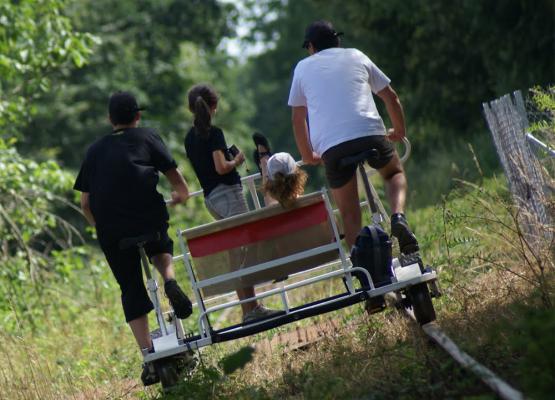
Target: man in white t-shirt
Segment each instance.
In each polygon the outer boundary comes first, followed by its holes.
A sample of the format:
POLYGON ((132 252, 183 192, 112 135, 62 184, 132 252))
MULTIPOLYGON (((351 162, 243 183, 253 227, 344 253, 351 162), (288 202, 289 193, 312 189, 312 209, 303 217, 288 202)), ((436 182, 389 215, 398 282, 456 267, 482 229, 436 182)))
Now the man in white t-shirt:
POLYGON ((303 47, 307 49, 310 56, 300 61, 295 68, 288 104, 292 107, 292 121, 297 145, 304 162, 313 165, 324 162, 327 179, 343 220, 345 239, 349 247, 353 246, 362 226, 356 177, 356 165, 340 167, 340 159, 374 148, 380 156, 368 160, 370 166, 378 170, 385 182, 392 213, 391 226, 392 232, 399 240, 401 251, 406 254, 418 251, 418 244, 403 215, 407 188, 405 174, 397 152, 390 141, 401 141, 405 136, 405 124, 403 110, 398 96, 389 84, 390 80, 367 56, 358 50, 340 48, 340 35, 328 21, 315 21, 306 29, 303 47), (373 92, 384 102, 393 127, 386 136, 385 126, 374 104, 373 92))

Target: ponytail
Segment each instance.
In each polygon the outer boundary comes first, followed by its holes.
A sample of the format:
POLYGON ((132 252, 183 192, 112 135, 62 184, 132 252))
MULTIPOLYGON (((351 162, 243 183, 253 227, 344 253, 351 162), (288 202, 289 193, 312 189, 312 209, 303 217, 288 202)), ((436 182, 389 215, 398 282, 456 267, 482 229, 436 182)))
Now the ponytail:
POLYGON ((217 107, 218 99, 218 95, 212 87, 206 84, 198 84, 189 89, 188 96, 189 109, 194 115, 194 126, 196 129, 196 133, 206 138, 209 137, 211 125, 211 110, 217 107))
POLYGON ((211 124, 211 117, 210 110, 205 100, 201 96, 197 96, 194 106, 194 114, 195 116, 194 121, 194 125, 198 133, 199 134, 204 137, 208 137, 211 124))

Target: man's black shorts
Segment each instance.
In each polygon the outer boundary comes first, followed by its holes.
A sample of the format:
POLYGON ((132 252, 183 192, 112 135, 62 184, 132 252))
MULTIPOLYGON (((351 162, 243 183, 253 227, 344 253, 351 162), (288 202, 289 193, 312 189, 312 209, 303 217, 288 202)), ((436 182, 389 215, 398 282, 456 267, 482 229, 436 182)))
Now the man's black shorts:
MULTIPOLYGON (((144 284, 143 275, 139 252, 136 246, 123 250, 119 248, 119 241, 125 237, 122 237, 116 240, 112 238, 107 242, 99 235, 99 242, 111 269, 121 289, 121 299, 126 321, 129 322, 146 314, 153 309, 153 305, 149 297, 144 284)), ((154 230, 147 232, 140 232, 135 235, 128 235, 133 237, 157 231, 160 233, 160 240, 147 243, 144 247, 149 259, 156 255, 166 253, 173 255, 173 242, 167 235, 167 226, 161 229, 154 230)))
POLYGON ((375 135, 373 136, 367 136, 344 142, 325 151, 322 157, 325 167, 326 177, 331 188, 340 188, 350 181, 356 171, 357 165, 352 165, 344 167, 339 166, 340 161, 345 157, 355 155, 367 150, 374 149, 378 150, 378 157, 368 160, 369 165, 375 169, 380 169, 389 163, 395 153, 395 149, 390 141, 384 135, 375 135))

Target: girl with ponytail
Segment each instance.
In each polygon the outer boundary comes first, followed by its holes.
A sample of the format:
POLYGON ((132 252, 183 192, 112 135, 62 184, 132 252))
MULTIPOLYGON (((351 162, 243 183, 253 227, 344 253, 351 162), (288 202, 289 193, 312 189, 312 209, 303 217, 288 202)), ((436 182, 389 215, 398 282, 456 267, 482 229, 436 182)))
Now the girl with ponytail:
MULTIPOLYGON (((188 106, 194 117, 193 127, 191 127, 185 138, 185 147, 187 156, 191 162, 196 175, 203 190, 206 206, 213 217, 218 220, 247 212, 248 208, 243 193, 240 177, 236 169, 246 160, 242 152, 232 155, 228 148, 223 131, 212 124, 218 103, 218 96, 216 92, 209 84, 196 84, 188 91, 188 106)), ((272 315, 279 312, 268 309, 255 300, 250 302, 241 304, 243 315, 243 323, 272 315)), ((253 287, 237 289, 239 300, 253 297, 255 293, 253 287)), ((236 257, 242 257, 238 253, 236 257)))

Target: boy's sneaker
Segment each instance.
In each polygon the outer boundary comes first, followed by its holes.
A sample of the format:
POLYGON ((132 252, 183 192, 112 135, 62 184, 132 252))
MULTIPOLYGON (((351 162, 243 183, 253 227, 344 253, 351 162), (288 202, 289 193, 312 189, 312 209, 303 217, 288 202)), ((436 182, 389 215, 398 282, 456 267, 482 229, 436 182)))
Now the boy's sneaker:
POLYGON ((273 310, 266 307, 260 304, 255 308, 243 316, 243 323, 248 323, 260 319, 262 319, 284 313, 280 310, 273 310))
POLYGON ((391 234, 397 238, 399 242, 400 251, 404 254, 408 254, 418 252, 419 246, 417 240, 415 236, 410 229, 407 221, 403 213, 397 213, 392 215, 391 220, 391 234))
POLYGON ((143 365, 143 369, 141 375, 141 380, 144 386, 149 386, 157 383, 161 381, 152 363, 144 363, 143 365))
POLYGON ((165 282, 164 287, 165 292, 174 310, 176 316, 181 319, 184 319, 188 317, 192 314, 192 304, 190 300, 187 296, 182 290, 174 279, 172 279, 165 282))

